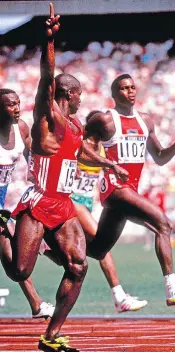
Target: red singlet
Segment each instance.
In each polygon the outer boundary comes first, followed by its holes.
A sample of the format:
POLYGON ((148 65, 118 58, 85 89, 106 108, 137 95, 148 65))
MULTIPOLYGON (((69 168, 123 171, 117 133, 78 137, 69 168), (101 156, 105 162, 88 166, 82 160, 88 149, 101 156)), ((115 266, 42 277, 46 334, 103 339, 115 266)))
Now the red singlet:
POLYGON ((41 222, 50 229, 52 229, 68 220, 76 215, 73 204, 69 196, 72 190, 72 186, 76 175, 77 163, 77 155, 82 143, 83 135, 80 126, 76 120, 72 119, 72 122, 78 129, 77 135, 70 127, 69 123, 66 123, 65 135, 60 147, 56 155, 50 157, 33 154, 31 164, 31 172, 33 172, 36 181, 34 188, 30 187, 24 194, 11 216, 16 216, 21 211, 27 208, 29 208, 34 218, 41 222))
POLYGON ((146 125, 136 110, 134 110, 134 116, 125 116, 119 115, 115 109, 110 109, 112 115, 116 130, 113 136, 110 140, 103 142, 103 145, 105 148, 106 155, 109 160, 114 160, 118 162, 118 164, 129 172, 129 178, 127 182, 123 183, 117 179, 112 169, 105 169, 104 176, 100 183, 100 198, 102 203, 116 188, 130 187, 137 191, 138 189, 138 185, 142 169, 145 161, 145 157, 146 145, 148 134, 148 130, 146 125))

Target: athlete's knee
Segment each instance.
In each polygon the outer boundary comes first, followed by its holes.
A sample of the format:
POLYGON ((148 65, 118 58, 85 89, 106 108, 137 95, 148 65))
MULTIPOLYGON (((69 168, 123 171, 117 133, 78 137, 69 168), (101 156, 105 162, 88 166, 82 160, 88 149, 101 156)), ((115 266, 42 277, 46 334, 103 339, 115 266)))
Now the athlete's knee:
POLYGON ((74 279, 76 281, 82 281, 84 278, 87 272, 88 266, 87 260, 85 259, 83 260, 76 260, 75 262, 71 260, 68 264, 68 269, 70 273, 70 274, 74 279))
POLYGON ((100 261, 104 259, 106 255, 107 252, 106 251, 104 252, 97 252, 92 254, 94 255, 91 255, 92 258, 97 260, 100 261))
POLYGON ((2 262, 2 264, 7 276, 12 280, 16 282, 19 282, 24 281, 30 276, 30 272, 24 268, 23 269, 21 268, 19 269, 15 267, 12 263, 10 263, 3 259, 2 262))
POLYGON ((165 236, 163 235, 168 235, 168 237, 171 233, 173 229, 173 225, 171 221, 165 216, 163 220, 161 222, 160 220, 159 227, 159 234, 165 236))
POLYGON ((172 233, 173 229, 173 225, 172 221, 168 219, 167 223, 168 221, 168 230, 170 234, 172 233))
POLYGON ((12 280, 14 281, 16 280, 13 280, 14 274, 14 272, 13 272, 11 264, 9 262, 6 257, 3 256, 1 259, 1 262, 7 276, 12 280))
POLYGON ((94 259, 99 260, 103 260, 106 255, 108 251, 107 249, 105 250, 94 244, 96 243, 93 242, 89 244, 87 248, 87 255, 94 259))
POLYGON ((27 267, 22 265, 22 266, 17 267, 12 270, 11 272, 12 280, 18 282, 22 282, 28 279, 31 274, 31 273, 28 269, 27 267))

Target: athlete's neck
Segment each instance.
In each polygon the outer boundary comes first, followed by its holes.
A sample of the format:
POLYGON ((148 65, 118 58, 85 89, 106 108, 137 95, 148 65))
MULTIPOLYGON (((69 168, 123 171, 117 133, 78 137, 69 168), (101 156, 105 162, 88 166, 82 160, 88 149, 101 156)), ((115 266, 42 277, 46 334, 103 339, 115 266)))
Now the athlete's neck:
POLYGON ((10 123, 2 123, 4 122, 0 123, 0 134, 4 135, 4 137, 7 136, 5 137, 9 136, 12 126, 12 125, 11 121, 10 123))
POLYGON ((131 107, 129 107, 125 106, 127 107, 117 105, 116 107, 115 105, 115 109, 120 115, 129 116, 133 116, 134 114, 133 110, 133 106, 131 107))
POLYGON ((11 131, 12 131, 12 127, 11 123, 10 125, 5 124, 7 125, 2 126, 4 127, 0 126, 0 144, 4 145, 8 143, 9 143, 11 131))
POLYGON ((70 112, 69 104, 68 103, 66 99, 61 99, 57 101, 57 103, 60 109, 63 116, 69 121, 71 121, 70 112))

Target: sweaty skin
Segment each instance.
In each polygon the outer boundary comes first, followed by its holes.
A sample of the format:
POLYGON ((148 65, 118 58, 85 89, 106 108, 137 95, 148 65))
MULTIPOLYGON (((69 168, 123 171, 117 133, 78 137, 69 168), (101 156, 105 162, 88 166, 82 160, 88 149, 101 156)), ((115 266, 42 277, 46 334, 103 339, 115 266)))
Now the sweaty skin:
MULTIPOLYGON (((132 221, 143 225, 152 230, 156 234, 155 243, 156 253, 164 276, 173 272, 172 253, 170 242, 170 235, 172 227, 171 223, 164 213, 156 206, 140 195, 132 187, 122 187, 122 184, 120 188, 115 188, 104 201, 104 207, 99 223, 97 234, 89 247, 90 252, 92 257, 99 259, 104 258, 105 254, 112 248, 120 236, 125 224, 128 219, 132 221), (111 230, 109 236, 104 236, 109 226, 111 230)), ((136 88, 134 82, 130 76, 129 77, 123 76, 118 81, 117 85, 112 84, 112 94, 116 104, 115 109, 119 115, 129 117, 135 115, 133 110, 136 94, 136 88)), ((86 138, 95 135, 96 139, 104 142, 110 140, 114 135, 116 130, 111 112, 107 111, 106 113, 97 113, 91 118, 86 126, 86 138)), ((167 148, 162 147, 156 136, 152 119, 145 114, 138 113, 144 120, 148 130, 147 149, 155 161, 159 165, 163 165, 169 161, 175 155, 175 144, 167 148)), ((127 164, 122 164, 123 168, 127 169, 127 164)), ((110 155, 110 146, 106 152, 110 155)))
MULTIPOLYGON (((14 126, 18 124, 20 134, 22 138, 24 144, 24 148, 23 153, 26 159, 28 158, 28 151, 30 147, 31 142, 29 134, 29 129, 25 122, 20 119, 20 101, 19 97, 15 92, 8 89, 2 89, 0 92, 0 144, 2 148, 9 151, 9 155, 11 155, 11 150, 13 154, 13 150, 17 142, 15 139, 14 126)), ((0 235, 1 257, 3 267, 7 262, 11 262, 12 258, 11 239, 14 234, 15 225, 14 222, 8 222, 7 227, 1 227, 1 234, 5 233, 5 236, 0 235)), ((32 310, 33 314, 37 313, 42 302, 36 291, 31 278, 28 278, 26 281, 19 283, 20 286, 28 300, 32 310)))

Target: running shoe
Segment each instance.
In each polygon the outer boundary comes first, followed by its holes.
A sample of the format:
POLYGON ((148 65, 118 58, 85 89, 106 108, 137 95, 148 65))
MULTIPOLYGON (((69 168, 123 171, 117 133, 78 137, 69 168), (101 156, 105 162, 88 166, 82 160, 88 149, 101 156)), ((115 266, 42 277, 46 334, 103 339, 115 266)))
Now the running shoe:
POLYGON ((147 305, 147 301, 146 300, 142 300, 142 301, 137 299, 137 298, 130 296, 126 296, 126 298, 121 302, 117 304, 116 302, 115 304, 116 308, 119 314, 120 313, 130 311, 136 311, 143 308, 147 305))
POLYGON ((166 285, 166 302, 168 306, 170 306, 175 305, 175 291, 174 287, 171 286, 173 285, 167 284, 166 285))
POLYGON ((37 318, 43 318, 47 319, 48 317, 52 317, 54 312, 55 308, 52 304, 46 302, 42 302, 40 306, 39 312, 37 314, 33 314, 32 317, 36 319, 37 318))
POLYGON ((55 338, 52 340, 48 340, 42 335, 41 335, 38 346, 38 349, 43 351, 50 352, 56 351, 57 352, 80 352, 80 351, 74 348, 72 348, 68 345, 69 341, 68 336, 62 336, 55 338))
POLYGON ((138 296, 132 296, 131 294, 127 293, 126 294, 128 298, 128 296, 133 298, 137 300, 138 300, 138 296))

